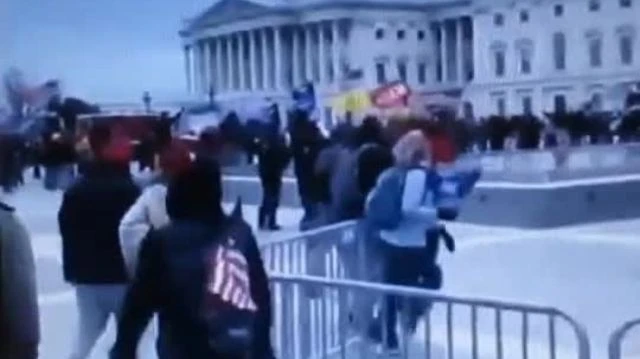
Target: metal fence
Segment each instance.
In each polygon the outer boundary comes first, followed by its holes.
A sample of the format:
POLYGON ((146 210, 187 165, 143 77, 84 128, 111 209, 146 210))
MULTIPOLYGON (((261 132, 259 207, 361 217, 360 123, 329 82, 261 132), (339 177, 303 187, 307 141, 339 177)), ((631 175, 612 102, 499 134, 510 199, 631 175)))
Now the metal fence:
POLYGON ((640 357, 640 345, 638 345, 638 339, 634 342, 626 340, 631 332, 636 329, 640 335, 640 318, 632 320, 625 323, 613 332, 609 339, 608 346, 608 353, 609 359, 638 358, 640 357), (629 355, 625 355, 624 346, 627 343, 635 343, 637 347, 631 348, 636 353, 629 355))
POLYGON ((579 359, 590 359, 589 339, 584 328, 566 314, 554 308, 497 301, 454 297, 425 290, 357 281, 341 280, 308 276, 272 273, 271 280, 274 299, 274 341, 279 357, 291 359, 350 358, 383 358, 391 355, 389 346, 379 344, 379 339, 385 335, 384 325, 378 326, 387 315, 386 306, 380 304, 390 296, 404 304, 403 308, 426 308, 413 331, 408 324, 409 315, 400 316, 400 325, 396 327, 400 344, 394 357, 409 358, 468 358, 579 359), (381 328, 378 339, 371 328, 381 328), (378 318, 373 316, 377 310, 378 318))
MULTIPOLYGON (((357 221, 347 221, 330 225, 307 231, 288 237, 261 242, 260 247, 266 270, 270 273, 305 274, 319 276, 327 278, 342 278, 347 274, 345 270, 345 260, 349 260, 350 268, 355 268, 351 265, 364 266, 365 253, 358 253, 362 248, 358 247, 355 239, 358 226, 357 221)), ((351 279, 361 278, 352 272, 351 279)))
POLYGON ((419 335, 408 336, 405 330, 401 334, 405 358, 417 356, 423 358, 547 358, 554 359, 567 358, 590 359, 590 351, 588 337, 583 327, 561 311, 551 308, 489 300, 460 298, 443 295, 431 291, 372 283, 376 271, 373 263, 368 263, 367 249, 358 238, 363 228, 357 221, 348 221, 304 232, 290 237, 261 243, 261 250, 266 269, 271 275, 274 299, 274 339, 279 351, 279 357, 295 359, 336 358, 373 358, 375 347, 368 339, 374 311, 384 317, 387 313, 384 298, 391 295, 406 301, 432 307, 419 323, 419 335))

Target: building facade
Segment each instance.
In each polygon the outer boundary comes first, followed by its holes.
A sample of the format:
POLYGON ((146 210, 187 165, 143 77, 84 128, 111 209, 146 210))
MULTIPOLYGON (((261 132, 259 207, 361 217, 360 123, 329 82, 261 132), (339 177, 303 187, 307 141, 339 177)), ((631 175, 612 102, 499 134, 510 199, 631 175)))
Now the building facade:
POLYGON ((308 81, 313 81, 320 101, 318 115, 326 123, 341 115, 332 108, 330 99, 350 89, 373 89, 382 84, 396 80, 405 81, 416 95, 444 93, 470 103, 475 115, 482 116, 499 113, 539 113, 563 106, 571 108, 590 100, 605 109, 615 108, 626 87, 640 79, 640 40, 637 33, 640 22, 640 5, 638 0, 333 0, 284 0, 266 5, 246 0, 220 0, 195 18, 188 21, 181 33, 189 91, 205 98, 214 92, 218 101, 237 107, 257 99, 269 98, 287 107, 292 89, 308 81))

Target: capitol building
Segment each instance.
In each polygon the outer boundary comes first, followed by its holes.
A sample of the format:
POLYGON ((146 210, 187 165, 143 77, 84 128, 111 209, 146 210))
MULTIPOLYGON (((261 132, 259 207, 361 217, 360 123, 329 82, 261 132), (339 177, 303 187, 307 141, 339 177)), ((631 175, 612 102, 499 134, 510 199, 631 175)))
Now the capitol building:
POLYGON ((214 92, 218 101, 236 106, 260 99, 268 98, 287 107, 291 101, 291 90, 308 81, 314 82, 318 100, 318 117, 328 123, 343 115, 331 105, 332 99, 352 89, 374 89, 388 82, 399 80, 410 86, 413 96, 443 95, 459 99, 475 115, 534 113, 538 114, 560 108, 578 108, 588 101, 601 110, 621 109, 625 92, 640 79, 640 0, 270 0, 220 0, 186 23, 181 32, 189 92, 205 98, 214 92))

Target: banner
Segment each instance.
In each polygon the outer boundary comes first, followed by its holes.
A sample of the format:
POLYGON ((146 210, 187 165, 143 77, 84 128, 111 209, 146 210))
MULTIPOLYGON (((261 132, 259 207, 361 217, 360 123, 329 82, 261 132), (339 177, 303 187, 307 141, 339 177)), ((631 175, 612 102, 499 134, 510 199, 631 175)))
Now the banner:
POLYGON ((349 112, 353 113, 357 113, 365 111, 371 108, 372 104, 369 92, 364 90, 353 90, 355 91, 350 91, 333 99, 332 102, 332 107, 336 112, 343 113, 349 112))
POLYGON ((404 82, 397 81, 380 87, 371 92, 371 101, 375 107, 384 109, 386 108, 403 107, 407 106, 409 97, 411 93, 410 89, 404 82))

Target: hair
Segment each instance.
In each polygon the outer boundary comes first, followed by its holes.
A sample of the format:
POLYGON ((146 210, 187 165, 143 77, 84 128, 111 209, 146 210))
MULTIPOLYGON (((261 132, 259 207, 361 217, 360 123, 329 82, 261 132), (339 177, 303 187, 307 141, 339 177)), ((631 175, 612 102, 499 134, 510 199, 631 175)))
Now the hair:
POLYGON ((103 151, 105 147, 110 144, 112 138, 112 134, 111 127, 106 123, 102 122, 93 123, 89 129, 88 140, 90 149, 95 156, 99 155, 103 151))
POLYGON ((393 148, 393 154, 397 165, 404 166, 414 166, 427 159, 429 155, 428 147, 428 141, 427 139, 420 130, 411 130, 399 139, 393 148))

